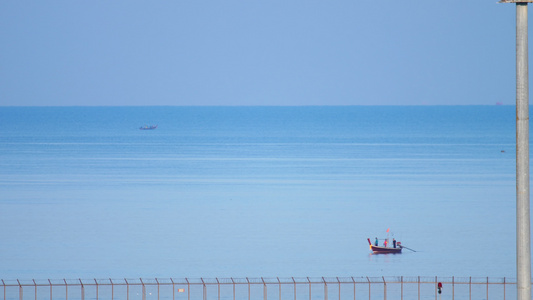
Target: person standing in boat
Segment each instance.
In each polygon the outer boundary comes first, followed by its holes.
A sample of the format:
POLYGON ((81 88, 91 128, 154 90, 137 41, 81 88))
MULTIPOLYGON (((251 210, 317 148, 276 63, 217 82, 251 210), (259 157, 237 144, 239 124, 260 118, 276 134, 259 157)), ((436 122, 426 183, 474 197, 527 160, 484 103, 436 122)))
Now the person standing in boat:
POLYGON ((378 246, 378 239, 376 236, 375 241, 375 246, 378 246))
POLYGON ((393 237, 393 248, 396 248, 396 241, 393 237))

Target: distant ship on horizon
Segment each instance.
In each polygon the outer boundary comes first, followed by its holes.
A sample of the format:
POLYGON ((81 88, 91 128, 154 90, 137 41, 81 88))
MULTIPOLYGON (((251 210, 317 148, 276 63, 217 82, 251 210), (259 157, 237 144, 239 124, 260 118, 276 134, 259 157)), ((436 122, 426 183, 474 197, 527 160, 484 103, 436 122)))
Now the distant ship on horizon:
POLYGON ((138 129, 143 130, 152 130, 156 129, 158 125, 149 125, 151 126, 146 125, 141 127, 138 129))

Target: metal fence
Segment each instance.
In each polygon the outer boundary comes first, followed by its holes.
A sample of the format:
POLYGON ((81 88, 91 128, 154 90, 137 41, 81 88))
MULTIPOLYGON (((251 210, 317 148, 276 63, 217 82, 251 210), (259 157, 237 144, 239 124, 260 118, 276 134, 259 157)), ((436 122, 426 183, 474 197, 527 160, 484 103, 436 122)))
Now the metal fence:
POLYGON ((252 300, 351 300, 370 300, 374 299, 395 300, 411 299, 416 300, 434 300, 511 299, 516 298, 516 280, 507 278, 471 277, 402 277, 387 277, 283 278, 193 278, 118 279, 32 280, 2 280, 4 300, 84 300, 88 299, 103 300, 252 300), (438 292, 438 283, 442 283, 442 293, 438 292))

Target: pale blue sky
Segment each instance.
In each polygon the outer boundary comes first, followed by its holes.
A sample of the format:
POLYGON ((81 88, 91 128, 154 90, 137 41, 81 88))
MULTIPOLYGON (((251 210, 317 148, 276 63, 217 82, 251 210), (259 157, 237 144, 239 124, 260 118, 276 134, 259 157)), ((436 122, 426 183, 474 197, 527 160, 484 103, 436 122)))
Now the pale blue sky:
POLYGON ((0 105, 363 105, 476 104, 493 105, 497 102, 515 104, 515 4, 497 4, 496 0, 391 1, 347 0, 84 0, 25 1, 5 0, 0 2, 0 105))

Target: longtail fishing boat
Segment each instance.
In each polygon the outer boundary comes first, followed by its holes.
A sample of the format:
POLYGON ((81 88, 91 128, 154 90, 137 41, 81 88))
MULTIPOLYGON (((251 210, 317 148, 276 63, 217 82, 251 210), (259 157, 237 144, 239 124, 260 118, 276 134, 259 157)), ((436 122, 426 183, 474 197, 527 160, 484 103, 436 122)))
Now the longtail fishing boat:
POLYGON ((389 246, 391 246, 389 242, 389 236, 390 228, 388 228, 386 232, 387 232, 387 236, 384 240, 383 246, 379 246, 378 243, 378 238, 376 237, 375 245, 371 243, 370 238, 367 239, 370 246, 370 250, 375 254, 392 254, 401 253, 403 247, 402 246, 400 242, 396 242, 396 241, 393 237, 392 247, 389 246))
POLYGON ((370 250, 375 254, 397 254, 401 253, 402 249, 401 243, 400 242, 396 243, 396 247, 382 246, 377 246, 372 244, 370 240, 370 238, 368 238, 368 242, 370 246, 370 250))

